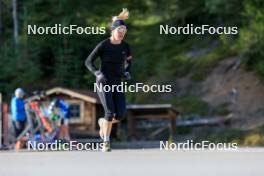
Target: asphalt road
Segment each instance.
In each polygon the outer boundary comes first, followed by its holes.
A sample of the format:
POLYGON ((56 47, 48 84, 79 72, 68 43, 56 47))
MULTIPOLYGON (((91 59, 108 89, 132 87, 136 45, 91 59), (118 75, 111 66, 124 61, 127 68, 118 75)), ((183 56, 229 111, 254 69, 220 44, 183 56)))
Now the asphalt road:
POLYGON ((137 176, 141 175, 148 176, 159 176, 170 175, 177 176, 181 175, 186 176, 192 175, 193 176, 264 176, 264 148, 250 148, 248 149, 240 149, 236 151, 161 151, 158 149, 148 149, 144 150, 140 149, 132 150, 114 150, 109 153, 104 153, 92 151, 73 151, 41 152, 32 152, 24 151, 20 152, 4 151, 0 151, 0 176, 51 176, 55 175, 72 176, 86 175, 90 176, 137 176))

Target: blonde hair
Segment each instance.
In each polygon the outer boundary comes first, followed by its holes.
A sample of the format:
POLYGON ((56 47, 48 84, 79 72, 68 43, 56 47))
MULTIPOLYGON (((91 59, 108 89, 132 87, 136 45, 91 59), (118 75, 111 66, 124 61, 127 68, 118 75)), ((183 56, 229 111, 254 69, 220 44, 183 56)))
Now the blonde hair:
POLYGON ((129 12, 127 8, 123 8, 122 12, 117 16, 114 16, 112 19, 113 22, 117 20, 125 20, 129 18, 129 12))

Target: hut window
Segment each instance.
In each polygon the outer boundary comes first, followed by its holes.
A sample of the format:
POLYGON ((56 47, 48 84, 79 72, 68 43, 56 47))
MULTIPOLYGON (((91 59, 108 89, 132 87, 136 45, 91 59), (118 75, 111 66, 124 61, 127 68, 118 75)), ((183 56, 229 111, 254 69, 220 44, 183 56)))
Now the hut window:
POLYGON ((72 118, 76 119, 80 119, 81 118, 80 115, 81 114, 80 109, 80 104, 70 104, 70 116, 71 120, 72 118))

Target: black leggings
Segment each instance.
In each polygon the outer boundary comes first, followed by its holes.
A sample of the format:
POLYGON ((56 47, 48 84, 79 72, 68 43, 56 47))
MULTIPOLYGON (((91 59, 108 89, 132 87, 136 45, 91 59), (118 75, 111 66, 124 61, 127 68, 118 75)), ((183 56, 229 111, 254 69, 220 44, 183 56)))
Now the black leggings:
POLYGON ((12 121, 15 131, 16 138, 22 133, 25 128, 26 125, 26 121, 12 121))
MULTIPOLYGON (((105 114, 104 118, 108 121, 112 121, 113 117, 118 120, 122 120, 125 117, 126 113, 126 103, 125 96, 124 92, 119 92, 115 89, 108 92, 103 91, 99 91, 97 88, 97 93, 100 99, 104 109, 105 114)), ((112 84, 106 84, 109 85, 114 85, 112 84)), ((98 81, 97 84, 99 87, 98 81)), ((105 84, 102 85, 105 86, 105 84)))

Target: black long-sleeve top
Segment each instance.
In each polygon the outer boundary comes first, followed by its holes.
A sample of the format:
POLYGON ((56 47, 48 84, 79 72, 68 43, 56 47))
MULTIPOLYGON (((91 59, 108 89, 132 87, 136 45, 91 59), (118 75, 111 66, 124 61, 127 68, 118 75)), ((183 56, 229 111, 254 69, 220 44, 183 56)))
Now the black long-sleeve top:
POLYGON ((130 49, 129 45, 125 42, 123 41, 119 44, 113 44, 111 43, 109 38, 108 38, 99 43, 91 53, 88 57, 85 62, 86 67, 95 75, 96 71, 100 71, 103 73, 107 80, 120 80, 124 76, 124 72, 130 72, 131 64, 131 60, 132 58, 130 49), (99 57, 101 62, 100 69, 98 70, 95 65, 95 60, 99 57))

